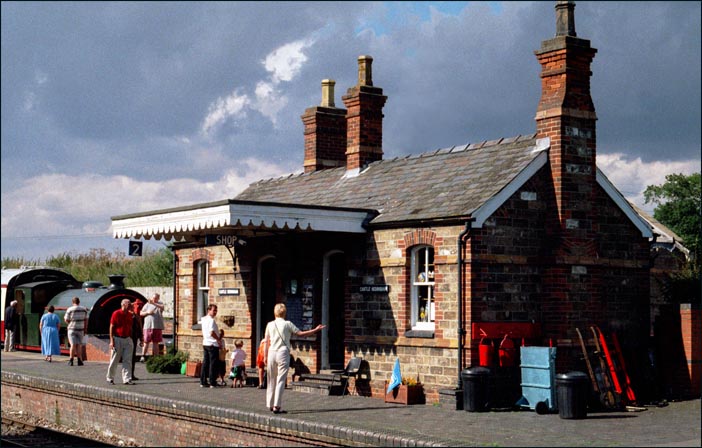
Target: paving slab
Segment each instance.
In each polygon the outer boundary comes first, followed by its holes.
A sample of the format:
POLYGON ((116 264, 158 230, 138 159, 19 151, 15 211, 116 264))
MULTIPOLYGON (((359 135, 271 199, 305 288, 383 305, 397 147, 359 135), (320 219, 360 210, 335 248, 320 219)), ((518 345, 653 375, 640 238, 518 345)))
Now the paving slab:
POLYGON ((273 418, 281 426, 293 429, 312 426, 331 435, 336 434, 350 442, 375 440, 380 447, 393 440, 405 446, 659 446, 702 446, 700 399, 674 402, 665 407, 651 407, 642 412, 615 412, 589 413, 585 420, 563 420, 556 414, 539 415, 529 410, 475 413, 455 410, 452 406, 435 404, 407 406, 385 403, 380 399, 355 396, 326 396, 289 390, 284 391, 283 406, 287 414, 274 415, 265 407, 265 391, 254 387, 234 388, 200 388, 198 379, 181 375, 150 374, 146 371, 145 364, 137 363, 136 375, 139 379, 134 386, 122 385, 118 377, 115 385, 108 385, 105 378, 107 362, 86 362, 84 367, 68 366, 66 357, 56 357, 53 363, 46 363, 40 354, 25 352, 2 352, 1 365, 2 372, 90 386, 107 395, 119 391, 132 394, 145 406, 167 402, 181 402, 205 407, 215 415, 239 415, 245 419, 273 418))

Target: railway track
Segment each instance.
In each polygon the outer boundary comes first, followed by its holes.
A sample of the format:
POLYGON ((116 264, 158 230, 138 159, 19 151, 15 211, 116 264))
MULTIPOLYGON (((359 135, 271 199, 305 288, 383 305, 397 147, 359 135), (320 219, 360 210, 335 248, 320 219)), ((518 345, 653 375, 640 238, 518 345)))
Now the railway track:
POLYGON ((57 431, 47 428, 31 425, 31 424, 3 416, 2 419, 2 428, 1 445, 4 447, 108 447, 113 445, 75 435, 57 431))

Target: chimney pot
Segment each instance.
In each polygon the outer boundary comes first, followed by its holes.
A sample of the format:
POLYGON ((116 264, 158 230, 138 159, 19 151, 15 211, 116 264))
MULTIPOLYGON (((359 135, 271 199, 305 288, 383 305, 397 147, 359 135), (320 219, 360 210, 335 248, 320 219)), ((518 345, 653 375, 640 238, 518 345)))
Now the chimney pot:
POLYGON ((373 58, 367 55, 363 55, 358 57, 358 64, 359 68, 358 73, 358 86, 373 86, 372 77, 372 66, 373 58))
POLYGON ((322 101, 320 106, 332 108, 335 107, 334 96, 334 92, 335 80, 329 79, 325 79, 321 81, 322 87, 322 101))
POLYGON ((558 0, 555 7, 556 11, 556 17, 557 21, 556 26, 556 36, 560 36, 564 35, 576 37, 574 14, 575 3, 571 0, 558 0))
POLYGON ((107 276, 111 284, 109 285, 108 289, 121 289, 125 288, 124 280, 126 277, 126 275, 120 274, 112 274, 107 276))

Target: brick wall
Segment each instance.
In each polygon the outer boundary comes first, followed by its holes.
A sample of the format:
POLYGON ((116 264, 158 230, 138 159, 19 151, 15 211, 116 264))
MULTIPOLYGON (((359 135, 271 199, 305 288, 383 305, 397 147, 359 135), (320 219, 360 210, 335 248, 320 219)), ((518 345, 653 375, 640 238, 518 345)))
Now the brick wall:
MULTIPOLYGON (((554 196, 549 166, 540 171, 487 220, 482 229, 473 229, 465 258, 468 265, 464 287, 470 300, 466 303, 468 316, 475 322, 537 322, 542 324, 543 335, 540 341, 528 341, 546 345, 552 339, 557 346, 559 371, 578 367, 577 341, 574 329, 598 325, 606 332, 617 331, 625 351, 634 353, 631 366, 643 364, 648 342, 648 267, 649 263, 648 242, 603 190, 597 186, 592 200, 598 212, 595 220, 583 227, 562 230, 555 217, 554 196)), ((469 363, 477 363, 477 339, 472 335, 472 346, 468 357, 469 363)), ((504 335, 490 335, 495 339, 504 335)))
POLYGON ((667 304, 660 307, 660 313, 656 318, 654 327, 655 361, 656 369, 652 384, 651 393, 654 398, 676 399, 700 396, 700 379, 702 372, 702 311, 699 307, 688 304, 667 304))
POLYGON ((418 376, 424 385, 428 402, 438 401, 438 389, 455 386, 457 379, 457 316, 456 287, 457 281, 456 258, 456 239, 463 226, 446 226, 448 227, 406 228, 374 231, 369 239, 365 255, 365 261, 357 271, 350 273, 351 285, 368 284, 386 284, 390 286, 389 294, 361 294, 352 289, 348 299, 349 315, 348 325, 350 333, 347 346, 349 356, 362 356, 371 366, 370 383, 357 387, 360 394, 384 397, 384 385, 391 373, 397 357, 400 361, 403 376, 414 378, 418 376), (436 322, 433 338, 408 337, 407 333, 411 328, 411 281, 410 250, 417 245, 431 245, 434 249, 436 322), (368 324, 370 318, 381 318, 380 328, 376 329, 368 324))
POLYGON ((680 316, 682 339, 685 356, 687 363, 687 370, 689 381, 689 389, 685 395, 695 397, 700 397, 701 391, 702 369, 702 309, 698 307, 694 307, 689 304, 680 304, 680 316))
MULTIPOLYGON (((214 409, 210 406, 119 392, 107 390, 100 392, 92 386, 66 385, 60 388, 50 381, 31 381, 26 385, 4 381, 2 387, 3 410, 19 411, 63 425, 76 428, 89 428, 108 434, 112 434, 141 446, 224 446, 229 445, 246 446, 340 446, 346 442, 320 434, 308 434, 301 427, 294 431, 282 424, 277 424, 268 416, 251 414, 229 409, 214 409), (135 425, 135 421, 150 423, 135 425)), ((315 424, 306 424, 312 431, 315 424)))
POLYGON ((191 360, 201 360, 203 355, 201 330, 192 328, 200 317, 196 315, 196 283, 194 265, 200 260, 206 260, 210 263, 209 270, 209 285, 208 302, 218 306, 217 324, 220 329, 225 331, 225 341, 229 350, 233 349, 235 340, 242 339, 248 356, 247 364, 253 365, 256 345, 251 322, 251 310, 255 308, 256 299, 252 294, 250 275, 251 268, 247 259, 238 259, 236 266, 228 250, 221 245, 207 248, 177 250, 179 259, 177 272, 179 320, 177 335, 178 349, 188 352, 191 360), (239 288, 240 296, 219 296, 218 291, 222 288, 239 288), (227 319, 233 316, 233 321, 227 319))
POLYGON ((596 165, 596 121, 595 110, 590 93, 590 65, 596 52, 590 45, 589 41, 569 36, 560 36, 543 42, 540 50, 535 53, 542 68, 541 76, 542 84, 541 98, 537 108, 536 120, 539 137, 550 137, 549 161, 552 174, 558 221, 561 228, 572 230, 574 235, 580 237, 591 237, 595 230, 592 225, 598 211, 593 205, 592 197, 594 192, 596 165))
MULTIPOLYGON (((226 314, 236 315, 236 322, 231 329, 224 326, 228 337, 243 338, 252 363, 256 316, 255 267, 260 256, 275 255, 278 274, 276 279, 277 301, 285 301, 284 285, 291 278, 311 277, 315 284, 315 322, 321 321, 322 261, 324 254, 333 249, 343 250, 346 259, 345 300, 345 359, 359 355, 370 363, 372 372, 363 394, 376 396, 390 375, 395 359, 399 357, 405 376, 421 376, 430 402, 439 389, 454 387, 457 381, 457 291, 456 242, 463 225, 441 227, 378 229, 365 236, 342 237, 319 234, 290 234, 267 238, 254 238, 238 255, 238 265, 234 266, 225 248, 207 248, 212 259, 210 301, 220 306, 219 321, 226 314), (411 329, 411 249, 420 243, 434 247, 436 320, 433 338, 408 337, 407 331, 411 329), (389 285, 389 293, 361 294, 357 288, 364 284, 389 285), (220 287, 241 287, 241 296, 216 296, 220 287)), ((536 322, 542 324, 542 338, 528 343, 546 345, 552 339, 559 349, 559 371, 577 367, 578 348, 574 329, 598 325, 607 333, 617 330, 624 349, 644 353, 648 332, 648 243, 604 192, 597 187, 593 200, 599 211, 597 220, 587 224, 598 236, 589 238, 590 231, 572 234, 555 225, 554 192, 549 166, 545 166, 485 222, 483 229, 472 229, 465 254, 464 297, 465 328, 469 331, 471 322, 536 322)), ((320 367, 319 338, 294 342, 293 350, 300 372, 316 372, 320 367)), ((179 282, 183 313, 192 309, 192 263, 196 256, 184 248, 179 264, 179 282)), ((201 335, 186 325, 179 327, 179 347, 193 351, 192 359, 201 359, 201 335)), ((465 341, 465 366, 477 363, 477 342, 469 332, 465 341)))

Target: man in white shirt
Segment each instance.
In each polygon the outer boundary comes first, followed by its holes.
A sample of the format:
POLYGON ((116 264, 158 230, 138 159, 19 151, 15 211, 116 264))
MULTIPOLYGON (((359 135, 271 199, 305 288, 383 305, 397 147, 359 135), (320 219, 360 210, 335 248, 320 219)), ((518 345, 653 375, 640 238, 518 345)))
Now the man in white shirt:
POLYGON ((210 304, 207 309, 207 314, 201 320, 201 325, 203 337, 203 347, 204 353, 200 379, 200 386, 213 388, 217 386, 217 377, 218 375, 217 366, 219 358, 219 350, 220 342, 219 330, 214 319, 217 314, 217 305, 210 304))

